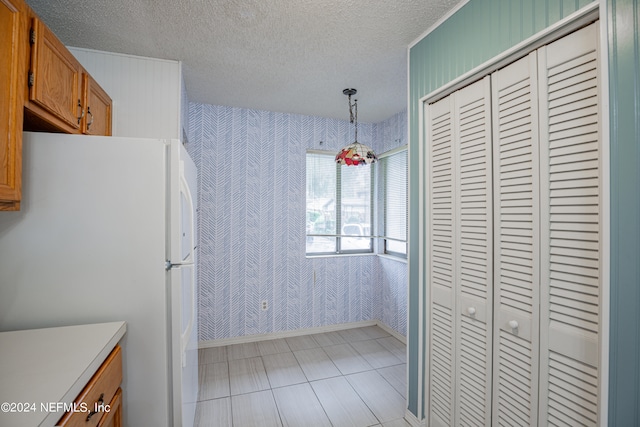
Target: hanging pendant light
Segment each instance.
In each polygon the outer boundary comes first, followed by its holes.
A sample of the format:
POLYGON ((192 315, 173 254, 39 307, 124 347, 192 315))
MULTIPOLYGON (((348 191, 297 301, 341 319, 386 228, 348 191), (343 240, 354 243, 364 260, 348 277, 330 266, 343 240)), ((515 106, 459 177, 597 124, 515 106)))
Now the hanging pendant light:
POLYGON ((356 99, 352 105, 351 96, 357 93, 356 89, 349 88, 343 90, 343 94, 348 96, 350 119, 350 123, 355 123, 355 138, 354 142, 341 149, 335 158, 336 163, 343 165, 353 166, 364 165, 374 163, 377 161, 377 156, 371 147, 359 143, 357 139, 358 124, 357 121, 357 101, 356 99))

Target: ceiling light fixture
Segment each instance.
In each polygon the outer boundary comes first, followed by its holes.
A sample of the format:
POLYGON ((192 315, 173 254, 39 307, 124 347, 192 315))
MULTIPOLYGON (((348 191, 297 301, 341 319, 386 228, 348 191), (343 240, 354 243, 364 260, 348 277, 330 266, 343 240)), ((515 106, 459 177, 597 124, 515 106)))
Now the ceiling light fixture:
POLYGON ((357 93, 357 89, 348 88, 343 90, 343 94, 348 96, 350 119, 350 123, 355 123, 355 137, 354 142, 341 149, 335 158, 336 163, 349 166, 354 165, 352 166, 364 165, 374 163, 377 161, 377 156, 371 147, 359 143, 357 139, 358 126, 357 117, 357 101, 356 99, 352 105, 351 96, 357 93))

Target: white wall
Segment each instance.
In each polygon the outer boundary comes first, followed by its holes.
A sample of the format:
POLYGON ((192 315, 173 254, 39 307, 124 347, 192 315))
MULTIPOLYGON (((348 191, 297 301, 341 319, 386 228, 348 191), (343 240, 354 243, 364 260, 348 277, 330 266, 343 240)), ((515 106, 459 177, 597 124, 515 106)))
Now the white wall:
POLYGON ((183 97, 182 66, 180 62, 70 47, 70 51, 105 90, 113 100, 113 136, 160 138, 182 138, 183 133, 181 123, 183 115, 183 97))

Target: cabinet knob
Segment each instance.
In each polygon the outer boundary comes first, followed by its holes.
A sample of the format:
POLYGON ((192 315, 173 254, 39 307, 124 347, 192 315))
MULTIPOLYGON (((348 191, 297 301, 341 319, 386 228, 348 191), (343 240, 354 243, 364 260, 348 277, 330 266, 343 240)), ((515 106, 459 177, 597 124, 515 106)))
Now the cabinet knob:
POLYGON ((519 325, 517 321, 516 320, 512 320, 508 322, 509 327, 514 330, 517 329, 518 329, 519 325))
POLYGON ((467 310, 468 314, 471 316, 475 315, 476 314, 476 310, 475 307, 468 307, 467 310))

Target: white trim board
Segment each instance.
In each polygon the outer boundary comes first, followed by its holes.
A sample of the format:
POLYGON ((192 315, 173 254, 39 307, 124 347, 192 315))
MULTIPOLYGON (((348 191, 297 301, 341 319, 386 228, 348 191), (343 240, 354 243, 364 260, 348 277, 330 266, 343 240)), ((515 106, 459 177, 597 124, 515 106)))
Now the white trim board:
POLYGON ((610 307, 611 301, 610 297, 611 251, 610 241, 611 235, 611 213, 610 150, 610 113, 609 70, 608 64, 609 52, 608 36, 609 30, 609 20, 607 16, 608 1, 601 1, 599 10, 600 24, 600 82, 601 98, 600 102, 601 120, 601 135, 602 139, 600 164, 602 173, 601 179, 602 193, 601 203, 602 239, 602 261, 601 270, 602 290, 600 306, 601 314, 601 328, 600 381, 602 385, 599 392, 600 425, 607 425, 609 412, 609 370, 610 362, 609 358, 610 344, 610 307))
POLYGON ((265 334, 258 334, 214 340, 200 341, 198 347, 199 349, 226 346, 236 344, 240 344, 293 337, 305 335, 324 333, 370 326, 378 326, 385 331, 406 345, 406 338, 388 326, 378 320, 369 320, 365 321, 337 324, 319 327, 298 329, 297 330, 277 332, 265 334))
POLYGON ((428 420, 424 419, 420 420, 412 413, 407 409, 404 416, 404 420, 408 423, 413 427, 425 427, 427 426, 426 421, 428 420))

